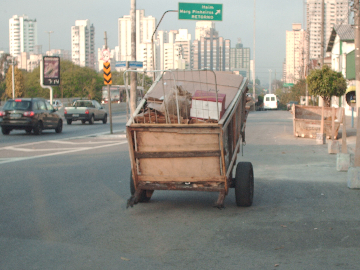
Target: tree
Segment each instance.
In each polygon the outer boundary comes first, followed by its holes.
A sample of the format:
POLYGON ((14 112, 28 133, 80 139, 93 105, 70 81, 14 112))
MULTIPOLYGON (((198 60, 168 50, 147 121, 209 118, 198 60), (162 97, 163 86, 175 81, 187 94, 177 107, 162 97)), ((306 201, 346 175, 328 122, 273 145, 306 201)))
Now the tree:
POLYGON ((0 60, 0 100, 5 97, 6 82, 5 81, 5 75, 7 72, 10 65, 10 61, 8 60, 8 56, 11 56, 7 53, 5 53, 1 55, 0 60))
POLYGON ((2 55, 0 59, 0 81, 1 83, 4 79, 3 73, 4 74, 6 74, 8 69, 10 65, 10 60, 8 60, 8 57, 11 56, 7 53, 6 53, 2 54, 2 55))
POLYGON ((25 84, 25 96, 28 97, 41 97, 47 99, 49 99, 50 94, 49 89, 43 88, 40 85, 40 68, 38 67, 31 72, 23 72, 25 84))
MULTIPOLYGON (((14 76, 15 85, 15 97, 23 97, 25 92, 24 79, 24 77, 21 71, 15 65, 14 69, 15 73, 14 71, 15 77, 14 76)), ((6 87, 5 94, 4 92, 5 97, 12 98, 12 68, 9 68, 7 73, 6 74, 6 87)))
POLYGON ((293 87, 289 88, 278 88, 275 93, 279 98, 280 105, 279 107, 283 109, 286 109, 286 104, 290 102, 291 101, 295 101, 299 102, 301 96, 305 96, 306 94, 306 81, 307 80, 303 79, 297 82, 293 87))
POLYGON ((327 65, 323 65, 322 69, 318 69, 312 70, 307 78, 308 87, 310 95, 317 95, 323 97, 325 106, 330 107, 331 97, 335 96, 339 97, 345 94, 346 88, 347 87, 346 80, 341 72, 332 71, 327 65))
POLYGON ((60 66, 61 81, 59 86, 53 86, 54 96, 65 98, 75 97, 84 98, 90 98, 95 99, 99 101, 101 100, 101 91, 103 84, 103 77, 99 75, 96 71, 90 68, 86 67, 81 67, 75 64, 70 61, 62 60, 60 66))

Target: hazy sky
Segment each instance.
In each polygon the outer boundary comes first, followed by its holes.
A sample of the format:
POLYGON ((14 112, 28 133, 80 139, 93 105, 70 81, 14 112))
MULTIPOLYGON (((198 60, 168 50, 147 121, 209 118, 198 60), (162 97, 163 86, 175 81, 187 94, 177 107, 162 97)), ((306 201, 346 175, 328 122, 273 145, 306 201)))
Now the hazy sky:
MULTIPOLYGON (((71 50, 71 26, 75 25, 75 20, 89 19, 95 28, 95 49, 100 48, 104 43, 104 32, 107 31, 108 45, 112 50, 117 45, 118 35, 117 19, 126 15, 130 15, 130 0, 0 0, 1 5, 0 14, 0 50, 9 51, 9 19, 14 15, 26 15, 31 19, 37 19, 38 44, 43 46, 43 53, 49 48, 49 34, 45 31, 52 31, 50 44, 52 49, 62 49, 71 50)), ((269 80, 269 69, 272 69, 272 78, 276 78, 280 79, 282 75, 282 64, 285 58, 285 42, 286 30, 292 30, 292 23, 303 23, 304 18, 303 11, 303 0, 256 0, 256 76, 260 79, 262 84, 267 84, 269 80)), ((220 36, 230 40, 233 48, 237 42, 238 38, 241 38, 243 45, 251 48, 251 58, 253 58, 254 0, 186 0, 180 2, 205 3, 214 3, 223 4, 223 21, 215 23, 215 27, 220 36)), ((178 1, 166 0, 136 0, 136 9, 145 9, 145 16, 154 16, 158 22, 165 11, 178 9, 178 1)), ((187 28, 194 39, 195 21, 189 20, 178 20, 178 13, 167 13, 159 26, 158 30, 177 30, 181 28, 187 28)))

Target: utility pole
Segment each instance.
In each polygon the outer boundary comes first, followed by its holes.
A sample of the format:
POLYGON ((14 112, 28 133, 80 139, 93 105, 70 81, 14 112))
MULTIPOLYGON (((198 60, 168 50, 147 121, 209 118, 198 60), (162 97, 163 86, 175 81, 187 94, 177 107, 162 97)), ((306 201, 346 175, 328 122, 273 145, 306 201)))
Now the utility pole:
MULTIPOLYGON (((254 102, 256 99, 256 87, 255 70, 255 50, 256 32, 256 0, 254 0, 254 20, 253 25, 254 23, 253 30, 253 69, 252 73, 253 81, 253 94, 254 102)), ((254 105, 254 110, 256 109, 254 105)))
MULTIPOLYGON (((307 24, 307 32, 306 30, 307 39, 306 37, 307 43, 307 49, 306 58, 305 75, 305 79, 307 79, 308 74, 309 76, 310 60, 310 26, 309 28, 310 22, 308 26, 307 24)), ((310 105, 309 104, 309 99, 308 84, 306 80, 306 106, 310 105)))
MULTIPOLYGON (((131 0, 131 9, 130 13, 131 27, 131 59, 132 61, 136 61, 136 0, 131 0)), ((129 99, 131 115, 135 112, 137 103, 137 73, 135 72, 129 72, 131 73, 130 78, 130 101, 129 99)))
POLYGON ((320 62, 321 68, 323 67, 324 63, 324 19, 325 13, 324 4, 324 0, 322 0, 321 5, 321 47, 320 62))
POLYGON ((355 33, 355 65, 356 79, 355 77, 356 83, 356 96, 357 118, 357 131, 356 142, 355 157, 355 161, 354 166, 356 167, 360 167, 360 121, 359 123, 360 117, 359 109, 360 101, 360 19, 359 0, 355 0, 354 3, 354 7, 355 11, 354 15, 355 33))
POLYGON ((350 188, 355 188, 360 189, 360 117, 359 113, 360 93, 360 19, 359 0, 354 0, 354 11, 355 45, 355 64, 356 96, 357 118, 357 124, 356 141, 354 163, 354 167, 350 167, 348 171, 347 178, 347 186, 350 188))

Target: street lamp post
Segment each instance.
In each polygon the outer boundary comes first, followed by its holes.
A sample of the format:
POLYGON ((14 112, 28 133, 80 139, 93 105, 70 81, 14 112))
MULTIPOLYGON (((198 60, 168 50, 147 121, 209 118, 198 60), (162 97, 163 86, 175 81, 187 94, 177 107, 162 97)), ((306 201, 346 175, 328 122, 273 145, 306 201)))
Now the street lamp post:
POLYGON ((269 70, 269 94, 273 93, 272 92, 271 79, 271 74, 272 70, 270 68, 269 70))
POLYGON ((54 31, 44 31, 49 34, 49 55, 50 53, 50 36, 53 32, 54 34, 54 31))

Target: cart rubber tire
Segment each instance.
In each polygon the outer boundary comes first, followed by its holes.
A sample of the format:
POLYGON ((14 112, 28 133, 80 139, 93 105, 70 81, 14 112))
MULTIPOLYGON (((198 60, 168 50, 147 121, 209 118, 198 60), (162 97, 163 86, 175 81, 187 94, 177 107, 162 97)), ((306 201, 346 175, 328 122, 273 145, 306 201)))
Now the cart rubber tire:
MULTIPOLYGON (((151 196, 149 197, 148 198, 146 190, 142 190, 140 194, 139 201, 140 202, 148 202, 151 198, 151 196)), ((130 189, 131 195, 134 195, 135 193, 135 187, 132 175, 132 173, 130 170, 130 189)))
POLYGON ((70 125, 72 124, 72 120, 71 119, 67 119, 67 124, 70 125))
POLYGON ((254 179, 253 168, 252 163, 248 162, 239 162, 237 165, 236 169, 235 184, 235 197, 237 206, 240 206, 247 207, 251 206, 253 202, 254 188, 254 179))

